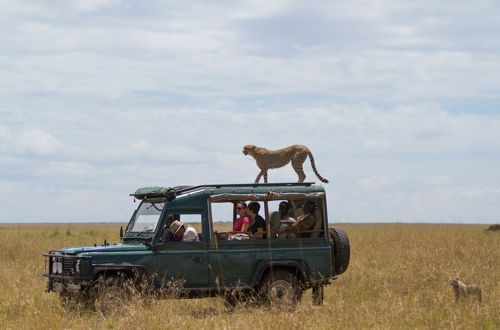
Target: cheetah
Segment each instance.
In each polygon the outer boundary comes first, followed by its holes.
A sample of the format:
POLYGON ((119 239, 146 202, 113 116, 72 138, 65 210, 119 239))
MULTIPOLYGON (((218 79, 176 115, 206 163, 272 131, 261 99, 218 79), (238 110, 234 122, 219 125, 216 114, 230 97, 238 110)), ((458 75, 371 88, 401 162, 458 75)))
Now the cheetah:
POLYGON ((481 301, 482 303, 482 291, 478 284, 472 284, 468 285, 456 279, 450 281, 451 286, 452 285, 455 296, 456 301, 459 301, 460 297, 464 297, 465 298, 472 295, 476 296, 480 303, 481 301))
POLYGON ((250 155, 255 158, 257 165, 261 170, 256 178, 255 183, 259 182, 263 174, 264 178, 264 182, 267 183, 267 173, 268 169, 280 168, 291 162, 294 169, 298 176, 298 182, 304 182, 306 176, 303 170, 303 165, 308 155, 310 159, 312 168, 319 180, 327 184, 329 181, 321 176, 317 171, 312 153, 306 146, 300 145, 294 145, 278 150, 270 150, 252 145, 245 145, 242 152, 246 155, 250 155))

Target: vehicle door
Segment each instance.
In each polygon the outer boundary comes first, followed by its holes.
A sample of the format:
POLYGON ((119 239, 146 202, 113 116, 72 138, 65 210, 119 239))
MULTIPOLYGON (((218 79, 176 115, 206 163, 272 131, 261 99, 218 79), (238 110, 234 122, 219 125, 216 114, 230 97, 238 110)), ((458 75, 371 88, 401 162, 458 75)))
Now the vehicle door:
POLYGON ((160 280, 166 285, 179 285, 185 288, 206 288, 209 286, 208 273, 208 261, 207 240, 206 236, 202 231, 202 213, 182 213, 180 214, 167 214, 167 219, 177 220, 181 221, 184 225, 194 227, 198 234, 199 241, 192 242, 174 241, 169 238, 168 228, 169 224, 168 221, 162 237, 163 244, 159 246, 155 249, 155 270, 160 280))
POLYGON ((244 239, 240 240, 236 239, 232 240, 228 238, 227 234, 232 231, 233 227, 231 217, 234 213, 232 209, 236 206, 230 202, 225 203, 211 203, 209 213, 211 214, 210 229, 212 234, 209 252, 209 274, 211 286, 218 288, 243 287, 251 286, 252 276, 256 261, 256 248, 258 250, 266 246, 255 246, 265 244, 265 241, 260 242, 244 239))

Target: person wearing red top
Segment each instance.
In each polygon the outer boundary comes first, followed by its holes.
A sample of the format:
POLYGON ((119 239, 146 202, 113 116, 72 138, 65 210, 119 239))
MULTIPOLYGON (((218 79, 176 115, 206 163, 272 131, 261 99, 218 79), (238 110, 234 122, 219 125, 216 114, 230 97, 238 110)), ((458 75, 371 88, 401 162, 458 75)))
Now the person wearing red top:
POLYGON ((247 206, 245 202, 238 202, 237 205, 237 210, 238 218, 234 221, 233 226, 233 231, 244 232, 248 232, 250 225, 250 221, 248 217, 247 216, 247 206))

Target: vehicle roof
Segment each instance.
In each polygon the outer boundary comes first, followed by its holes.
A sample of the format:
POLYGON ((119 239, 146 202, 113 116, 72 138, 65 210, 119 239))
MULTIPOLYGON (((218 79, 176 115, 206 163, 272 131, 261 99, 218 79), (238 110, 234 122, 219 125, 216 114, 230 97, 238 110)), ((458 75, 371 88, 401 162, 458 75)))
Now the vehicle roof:
POLYGON ((305 183, 285 183, 249 184, 211 184, 195 186, 181 186, 172 188, 176 193, 176 198, 171 200, 164 197, 154 196, 146 197, 146 200, 167 200, 167 208, 174 208, 178 207, 187 208, 197 208, 202 207, 208 197, 213 195, 234 194, 265 194, 271 192, 280 194, 295 193, 307 194, 316 193, 324 193, 325 191, 323 187, 312 182, 305 183))
POLYGON ((318 192, 324 192, 324 187, 315 185, 314 182, 307 182, 305 183, 277 183, 255 184, 217 184, 194 186, 185 186, 180 189, 175 189, 178 191, 178 195, 200 191, 206 194, 239 193, 265 193, 270 191, 277 192, 301 192, 305 193, 318 192))

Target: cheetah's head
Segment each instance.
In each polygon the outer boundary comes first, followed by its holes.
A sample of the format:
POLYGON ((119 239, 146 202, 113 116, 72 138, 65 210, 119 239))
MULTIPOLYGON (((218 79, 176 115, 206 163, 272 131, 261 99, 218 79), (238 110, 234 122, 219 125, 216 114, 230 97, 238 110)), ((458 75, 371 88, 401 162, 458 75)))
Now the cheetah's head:
POLYGON ((248 155, 250 152, 250 154, 255 150, 256 146, 254 145, 245 145, 243 148, 243 153, 244 155, 248 155))

